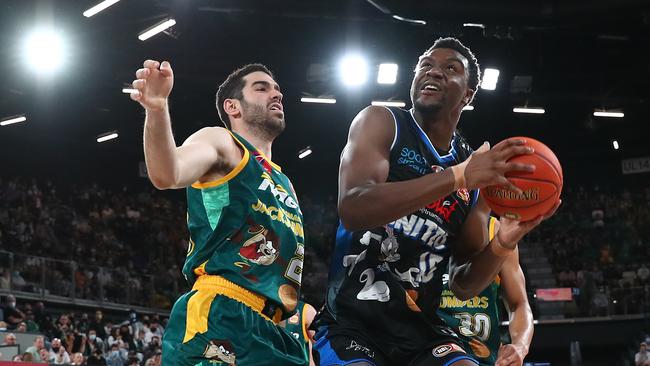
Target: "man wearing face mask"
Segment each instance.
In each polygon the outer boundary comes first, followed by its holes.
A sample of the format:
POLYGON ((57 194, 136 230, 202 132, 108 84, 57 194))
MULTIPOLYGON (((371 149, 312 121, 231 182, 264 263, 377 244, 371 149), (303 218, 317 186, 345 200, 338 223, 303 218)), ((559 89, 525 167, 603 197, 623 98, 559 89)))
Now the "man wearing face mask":
POLYGON ((64 364, 70 364, 71 360, 69 355, 59 338, 54 338, 52 341, 50 355, 50 359, 53 359, 53 363, 57 365, 64 364))
POLYGON ((86 345, 84 352, 85 357, 89 357, 97 350, 103 353, 105 349, 105 344, 103 340, 97 336, 97 332, 92 329, 88 331, 88 335, 85 339, 86 345))
POLYGON ((3 303, 2 308, 2 312, 4 315, 4 319, 0 319, 7 323, 7 329, 11 330, 15 329, 17 325, 25 320, 25 316, 21 311, 16 308, 16 300, 15 296, 10 294, 5 297, 4 305, 3 303))

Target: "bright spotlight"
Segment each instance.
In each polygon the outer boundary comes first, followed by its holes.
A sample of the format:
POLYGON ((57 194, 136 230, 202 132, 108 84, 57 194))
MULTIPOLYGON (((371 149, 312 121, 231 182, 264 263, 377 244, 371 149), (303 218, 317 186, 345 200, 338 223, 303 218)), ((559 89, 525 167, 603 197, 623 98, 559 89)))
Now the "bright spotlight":
POLYGON ((38 30, 29 35, 24 44, 24 57, 27 64, 36 72, 40 74, 45 74, 53 72, 57 70, 64 64, 65 58, 65 46, 62 38, 60 32, 52 30, 38 30))
POLYGON ((342 80, 345 85, 352 86, 358 86, 363 84, 367 81, 368 71, 368 67, 367 63, 361 56, 355 55, 350 55, 342 59, 340 63, 340 71, 342 80))
POLYGON ((312 150, 310 146, 307 146, 307 147, 299 151, 298 156, 299 159, 303 159, 311 154, 312 154, 312 150))
POLYGON ((484 71, 483 79, 481 83, 481 88, 487 90, 495 90, 500 72, 498 69, 486 68, 484 71))
POLYGON ((112 131, 101 134, 96 138, 97 143, 101 143, 107 141, 117 138, 119 135, 117 131, 115 130, 116 131, 112 131))
POLYGON ((142 42, 165 30, 175 25, 176 23, 175 19, 170 18, 163 21, 153 26, 147 30, 141 33, 138 37, 142 42))
POLYGON ((377 78, 377 83, 382 84, 394 84, 396 81, 398 69, 398 65, 393 63, 383 63, 379 65, 378 77, 377 78))

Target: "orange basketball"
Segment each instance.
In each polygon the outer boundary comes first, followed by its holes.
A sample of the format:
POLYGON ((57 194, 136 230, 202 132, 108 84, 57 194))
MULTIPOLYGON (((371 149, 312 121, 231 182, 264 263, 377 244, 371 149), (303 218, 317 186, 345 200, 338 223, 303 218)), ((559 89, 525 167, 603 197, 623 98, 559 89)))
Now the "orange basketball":
POLYGON ((528 221, 547 213, 559 199, 563 183, 563 175, 561 166, 555 154, 544 144, 534 139, 527 137, 513 137, 519 139, 524 139, 527 145, 534 149, 534 154, 516 156, 508 160, 516 162, 535 165, 537 169, 533 173, 523 172, 506 173, 506 177, 516 186, 522 190, 524 194, 519 194, 501 185, 489 186, 481 190, 482 195, 494 213, 500 216, 522 221, 528 221))

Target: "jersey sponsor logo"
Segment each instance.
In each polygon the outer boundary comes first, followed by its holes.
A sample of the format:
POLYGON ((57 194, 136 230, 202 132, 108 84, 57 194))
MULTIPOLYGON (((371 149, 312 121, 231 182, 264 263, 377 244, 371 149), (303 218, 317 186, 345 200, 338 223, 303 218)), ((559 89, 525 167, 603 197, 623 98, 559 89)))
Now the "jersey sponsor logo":
POLYGON ((236 355, 233 347, 229 341, 225 340, 218 340, 212 339, 208 344, 203 354, 203 356, 211 361, 211 363, 218 363, 216 364, 224 363, 230 366, 236 366, 236 355))
POLYGON ((426 208, 433 211, 447 222, 449 222, 451 216, 456 209, 459 201, 451 201, 443 198, 436 201, 426 206, 426 208))
POLYGON ((257 190, 268 191, 279 201, 287 207, 295 209, 300 212, 299 206, 292 196, 288 192, 282 185, 274 183, 271 175, 265 172, 261 176, 263 179, 257 190))
POLYGON ((428 246, 436 250, 445 250, 448 234, 444 229, 437 225, 434 221, 417 216, 415 214, 403 217, 389 224, 388 227, 392 228, 395 233, 400 233, 413 239, 418 239, 428 246))
POLYGON ((354 340, 351 340, 350 344, 346 347, 346 350, 352 350, 356 352, 361 352, 363 353, 370 358, 374 358, 375 354, 374 351, 371 350, 367 347, 360 344, 354 340))
POLYGON ((407 147, 403 147, 400 152, 400 156, 397 160, 397 165, 405 165, 417 172, 421 174, 425 174, 429 172, 429 165, 425 157, 417 151, 411 148, 407 147))
POLYGON ((246 230, 246 236, 249 237, 242 245, 239 252, 240 256, 246 261, 261 265, 271 265, 277 258, 279 254, 280 239, 271 231, 270 231, 261 225, 253 225, 246 230))
POLYGON ((282 223, 290 229, 297 236, 304 238, 304 230, 302 225, 302 221, 299 215, 294 214, 280 207, 268 206, 259 199, 256 203, 251 205, 251 207, 254 211, 263 213, 271 218, 272 220, 277 221, 282 223))
POLYGON ((458 352, 467 353, 460 346, 454 343, 450 343, 448 344, 440 345, 433 349, 432 352, 433 356, 440 358, 445 356, 452 352, 458 352))

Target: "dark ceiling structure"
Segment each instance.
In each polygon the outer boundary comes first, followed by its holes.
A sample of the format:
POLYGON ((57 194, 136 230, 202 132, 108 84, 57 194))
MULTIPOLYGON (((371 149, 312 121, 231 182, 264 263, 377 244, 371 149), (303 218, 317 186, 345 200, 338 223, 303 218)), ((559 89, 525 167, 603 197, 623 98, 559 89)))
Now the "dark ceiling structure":
MULTIPOLYGON (((234 68, 250 62, 265 62, 275 73, 283 91, 288 128, 275 144, 274 157, 296 182, 298 190, 335 192, 338 160, 350 122, 357 112, 377 98, 408 101, 411 71, 419 55, 440 36, 456 36, 473 50, 482 66, 501 70, 496 91, 479 90, 474 103, 475 109, 463 113, 459 127, 473 146, 487 140, 494 143, 513 135, 534 137, 548 144, 560 156, 569 181, 591 176, 582 173, 603 170, 608 175, 620 174, 620 159, 649 155, 647 113, 649 98, 650 64, 647 57, 650 40, 650 2, 629 0, 605 1, 507 1, 337 0, 322 1, 202 0, 123 0, 89 19, 81 14, 100 0, 56 1, 12 0, 0 2, 0 118, 24 113, 28 119, 25 123, 0 127, 0 176, 23 175, 52 176, 66 179, 128 181, 136 179, 142 155, 142 109, 120 90, 132 81, 134 72, 146 58, 170 60, 177 76, 170 101, 177 144, 201 127, 219 124, 213 98, 218 85, 234 68), (40 26, 49 26, 62 32, 68 45, 67 63, 57 74, 36 76, 20 56, 21 41, 30 30, 40 26), (339 82, 336 71, 338 59, 351 50, 365 55, 372 70, 367 84, 349 89, 339 82), (377 85, 372 74, 383 61, 400 65, 396 84, 377 85), (176 26, 145 41, 140 41, 137 34, 166 18, 175 18, 176 26), (300 103, 301 95, 328 95, 336 97, 337 104, 327 105, 300 103), (601 118, 591 115, 595 109, 623 109, 625 118, 601 118), (545 107, 544 115, 514 114, 511 108, 524 105, 545 107), (101 144, 95 143, 96 136, 117 129, 120 138, 101 144), (309 145, 315 153, 300 161, 296 153, 309 145), (612 140, 618 140, 621 150, 612 149, 612 140)), ((43 58, 42 67, 47 68, 49 60, 43 58)))

